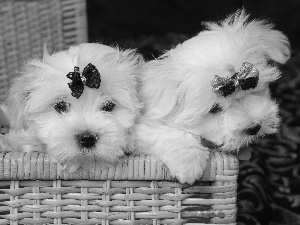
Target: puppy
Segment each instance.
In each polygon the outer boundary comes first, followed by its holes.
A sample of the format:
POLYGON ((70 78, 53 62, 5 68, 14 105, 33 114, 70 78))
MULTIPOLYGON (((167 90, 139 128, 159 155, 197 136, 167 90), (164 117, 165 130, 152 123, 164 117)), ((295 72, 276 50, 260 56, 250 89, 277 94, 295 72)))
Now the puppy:
POLYGON ((201 177, 205 169, 211 148, 226 152, 238 151, 242 147, 252 142, 259 137, 276 132, 279 125, 278 107, 275 101, 271 99, 268 84, 276 80, 280 75, 279 70, 270 61, 283 63, 290 57, 289 43, 285 35, 278 31, 265 21, 254 20, 250 21, 244 10, 240 10, 219 23, 205 22, 206 30, 168 51, 158 59, 150 61, 143 66, 140 91, 142 100, 145 104, 144 113, 137 127, 138 151, 158 156, 168 167, 171 175, 177 177, 180 182, 192 183, 201 177))
POLYGON ((137 94, 137 72, 142 62, 141 57, 136 54, 134 50, 121 51, 120 49, 93 43, 70 47, 68 50, 49 55, 45 49, 43 60, 34 59, 26 63, 19 76, 13 81, 7 102, 7 114, 10 125, 10 133, 2 137, 4 145, 12 151, 44 151, 66 167, 67 171, 73 171, 90 166, 115 164, 127 152, 132 144, 132 135, 136 118, 139 116, 141 104, 137 94))

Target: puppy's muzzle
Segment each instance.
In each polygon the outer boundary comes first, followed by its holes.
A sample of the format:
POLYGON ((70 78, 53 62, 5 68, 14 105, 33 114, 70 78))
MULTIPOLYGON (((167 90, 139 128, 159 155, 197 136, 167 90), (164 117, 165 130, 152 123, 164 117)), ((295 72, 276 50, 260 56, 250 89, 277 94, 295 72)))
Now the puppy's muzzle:
POLYGON ((256 124, 252 126, 247 128, 247 129, 244 130, 245 134, 250 135, 254 135, 258 133, 261 127, 261 126, 260 124, 256 124))
POLYGON ((210 149, 218 149, 222 147, 223 145, 224 144, 219 145, 207 139, 200 137, 201 144, 205 147, 209 148, 210 149))
POLYGON ((88 149, 95 147, 96 144, 98 140, 98 137, 96 133, 87 131, 77 135, 76 137, 78 142, 80 146, 80 147, 85 148, 90 148, 88 149))

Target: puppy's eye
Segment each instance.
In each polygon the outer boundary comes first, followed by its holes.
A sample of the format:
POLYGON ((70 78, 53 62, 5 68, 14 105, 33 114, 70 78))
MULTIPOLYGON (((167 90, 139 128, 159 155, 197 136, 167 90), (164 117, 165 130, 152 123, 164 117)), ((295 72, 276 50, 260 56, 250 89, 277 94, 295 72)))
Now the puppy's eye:
POLYGON ((116 105, 114 102, 110 101, 107 100, 102 106, 101 109, 103 111, 109 112, 113 111, 116 105))
POLYGON ((54 109, 59 113, 65 113, 69 112, 70 108, 70 103, 68 103, 64 101, 60 101, 54 104, 54 109))
POLYGON ((215 103, 212 107, 209 112, 210 113, 214 114, 219 113, 223 111, 222 107, 217 103, 215 103))

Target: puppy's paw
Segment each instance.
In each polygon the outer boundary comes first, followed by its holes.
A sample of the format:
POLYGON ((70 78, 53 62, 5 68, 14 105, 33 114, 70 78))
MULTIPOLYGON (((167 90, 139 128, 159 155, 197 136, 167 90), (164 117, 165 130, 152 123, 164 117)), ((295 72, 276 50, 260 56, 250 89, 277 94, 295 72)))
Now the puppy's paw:
POLYGON ((174 162, 168 163, 170 165, 167 165, 169 169, 171 176, 176 177, 180 183, 185 183, 192 184, 197 180, 199 180, 202 176, 206 168, 207 162, 209 158, 209 151, 207 151, 197 149, 197 150, 190 151, 188 155, 187 153, 184 157, 175 159, 174 157, 174 162))
POLYGON ((200 164, 187 164, 189 165, 181 166, 178 168, 175 169, 177 170, 174 174, 170 171, 173 176, 181 183, 185 183, 192 184, 197 180, 199 180, 202 176, 204 172, 204 170, 200 164))

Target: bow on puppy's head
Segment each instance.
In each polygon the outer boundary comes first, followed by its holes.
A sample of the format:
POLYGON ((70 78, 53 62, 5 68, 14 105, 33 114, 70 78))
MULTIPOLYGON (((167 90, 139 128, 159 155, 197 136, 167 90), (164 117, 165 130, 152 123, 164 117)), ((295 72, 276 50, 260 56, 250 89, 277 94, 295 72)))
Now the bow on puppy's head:
POLYGON ((72 92, 71 94, 72 96, 77 98, 78 99, 82 94, 84 89, 84 85, 85 85, 91 88, 96 88, 97 90, 100 86, 101 81, 101 77, 99 72, 95 66, 93 64, 89 63, 84 69, 82 73, 83 74, 80 74, 79 69, 79 67, 74 67, 74 72, 70 72, 66 75, 67 77, 68 78, 72 80, 68 85, 72 92))
POLYGON ((227 97, 228 96, 232 94, 237 90, 246 90, 253 89, 257 86, 259 78, 259 71, 255 68, 253 64, 246 62, 244 62, 239 72, 234 74, 231 78, 223 78, 217 75, 215 75, 215 76, 211 83, 212 88, 213 92, 219 96, 227 97))

